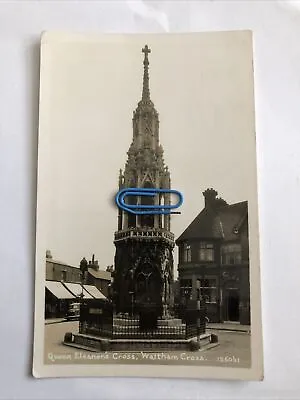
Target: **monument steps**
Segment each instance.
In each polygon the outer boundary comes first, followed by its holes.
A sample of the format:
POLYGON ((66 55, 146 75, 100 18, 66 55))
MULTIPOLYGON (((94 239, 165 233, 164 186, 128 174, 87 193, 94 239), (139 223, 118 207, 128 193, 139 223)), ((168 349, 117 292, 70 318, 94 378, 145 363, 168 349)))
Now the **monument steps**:
POLYGON ((128 338, 114 338, 112 339, 86 334, 73 333, 72 336, 72 340, 62 342, 66 345, 82 349, 99 352, 108 351, 169 351, 184 350, 195 351, 201 349, 207 349, 218 345, 218 342, 214 343, 210 333, 207 333, 200 335, 200 342, 197 342, 197 338, 187 339, 173 339, 169 337, 164 339, 128 338))

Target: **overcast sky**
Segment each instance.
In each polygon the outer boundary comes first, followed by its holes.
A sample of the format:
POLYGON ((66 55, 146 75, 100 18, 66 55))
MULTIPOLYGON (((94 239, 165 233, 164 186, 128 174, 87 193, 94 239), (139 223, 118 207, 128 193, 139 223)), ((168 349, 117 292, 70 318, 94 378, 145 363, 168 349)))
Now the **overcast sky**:
POLYGON ((175 35, 87 36, 48 35, 44 39, 43 49, 40 136, 40 166, 42 170, 39 183, 45 225, 45 246, 50 249, 54 258, 78 266, 82 257, 90 258, 94 252, 102 268, 113 264, 114 256, 113 238, 117 225, 117 209, 111 199, 117 193, 119 169, 124 167, 132 137, 132 113, 141 97, 143 68, 143 56, 141 49, 146 43, 151 48, 150 61, 150 93, 160 118, 160 140, 165 152, 164 157, 171 174, 172 188, 179 190, 184 194, 184 203, 181 209, 182 214, 172 216, 171 228, 177 238, 204 206, 202 192, 209 187, 214 187, 227 202, 256 201, 255 135, 253 105, 253 83, 251 34, 247 32, 229 32, 175 35))

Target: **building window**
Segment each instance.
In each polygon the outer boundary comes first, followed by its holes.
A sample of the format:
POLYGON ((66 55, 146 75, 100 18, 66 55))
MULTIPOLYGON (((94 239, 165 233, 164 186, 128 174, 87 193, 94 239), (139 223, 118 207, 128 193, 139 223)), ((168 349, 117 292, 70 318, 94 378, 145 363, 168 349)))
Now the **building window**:
POLYGON ((190 245, 185 243, 183 247, 183 261, 186 262, 191 262, 191 247, 190 245))
POLYGON ((213 278, 208 278, 210 279, 200 279, 200 293, 202 297, 203 298, 204 298, 206 303, 217 303, 217 280, 213 278))
POLYGON ((241 248, 241 244, 227 244, 222 246, 221 249, 221 263, 225 265, 240 264, 242 261, 241 248))
POLYGON ((67 273, 65 270, 63 271, 62 271, 61 275, 62 273, 62 281, 66 281, 67 273))
POLYGON ((181 297, 187 300, 192 298, 192 279, 181 279, 180 282, 180 291, 181 297))
POLYGON ((199 256, 199 260, 202 261, 210 261, 210 262, 214 261, 214 245, 211 243, 202 242, 200 243, 199 256))

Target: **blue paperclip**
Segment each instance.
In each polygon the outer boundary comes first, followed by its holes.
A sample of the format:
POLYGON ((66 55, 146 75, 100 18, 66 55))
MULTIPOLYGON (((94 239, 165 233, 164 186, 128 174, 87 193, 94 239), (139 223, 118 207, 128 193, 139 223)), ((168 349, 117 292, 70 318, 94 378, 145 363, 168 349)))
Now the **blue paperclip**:
POLYGON ((175 209, 181 206, 183 202, 183 196, 180 191, 169 189, 143 188, 127 188, 119 191, 116 196, 115 199, 117 206, 123 210, 135 215, 154 214, 163 214, 161 215, 170 214, 180 214, 180 212, 171 212, 172 209, 175 209), (179 199, 177 203, 168 205, 147 205, 137 204, 131 205, 125 203, 125 196, 154 196, 160 193, 169 193, 177 195, 179 199))

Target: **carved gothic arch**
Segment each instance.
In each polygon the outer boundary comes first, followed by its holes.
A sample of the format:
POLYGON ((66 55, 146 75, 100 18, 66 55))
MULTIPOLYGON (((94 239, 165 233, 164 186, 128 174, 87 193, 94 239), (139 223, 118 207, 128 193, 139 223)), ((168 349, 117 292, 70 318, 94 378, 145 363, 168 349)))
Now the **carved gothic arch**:
POLYGON ((154 188, 155 186, 155 182, 152 175, 148 170, 144 175, 141 182, 142 187, 147 188, 154 188))

